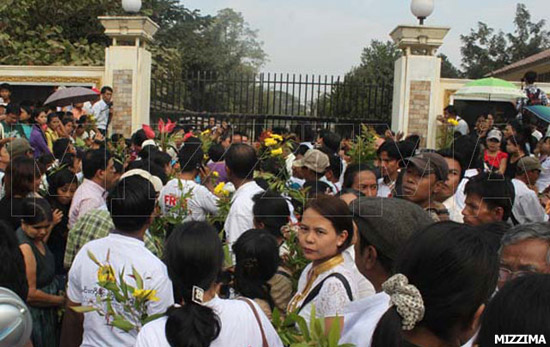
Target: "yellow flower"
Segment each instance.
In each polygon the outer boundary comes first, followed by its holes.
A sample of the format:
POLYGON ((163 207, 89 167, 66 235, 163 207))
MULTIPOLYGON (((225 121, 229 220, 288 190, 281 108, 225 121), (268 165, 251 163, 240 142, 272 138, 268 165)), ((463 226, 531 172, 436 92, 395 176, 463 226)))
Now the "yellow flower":
POLYGON ((280 135, 275 134, 271 135, 271 137, 272 138, 278 141, 283 141, 283 137, 280 135))
POLYGON ((212 176, 216 178, 220 177, 219 176, 219 173, 216 171, 212 171, 212 176))
POLYGON ((457 126, 459 124, 457 120, 453 119, 448 119, 447 122, 452 125, 455 126, 457 126))
POLYGON ((265 146, 270 147, 276 145, 277 145, 277 141, 275 139, 271 138, 266 138, 264 142, 265 146))
POLYGON ((282 155, 283 153, 283 152, 282 148, 277 148, 279 149, 275 149, 271 151, 271 156, 275 156, 282 155))
POLYGON ((135 298, 150 301, 158 301, 159 299, 156 295, 156 290, 134 289, 133 295, 135 298))
POLYGON ((205 153, 203 157, 204 161, 208 161, 209 159, 208 155, 206 154, 205 153))
POLYGON ((222 195, 220 194, 226 194, 223 192, 225 192, 224 188, 225 184, 224 182, 220 182, 214 189, 214 194, 218 196, 222 195))
POLYGON ((104 265, 99 267, 97 274, 98 282, 115 282, 115 276, 114 269, 109 265, 104 265))

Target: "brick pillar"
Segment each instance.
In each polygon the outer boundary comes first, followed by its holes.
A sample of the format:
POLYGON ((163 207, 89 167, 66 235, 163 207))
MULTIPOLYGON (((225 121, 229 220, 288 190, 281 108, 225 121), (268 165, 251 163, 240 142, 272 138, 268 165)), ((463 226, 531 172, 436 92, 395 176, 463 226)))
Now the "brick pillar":
POLYGON ((113 87, 113 118, 111 124, 111 133, 121 133, 128 138, 132 133, 141 128, 143 124, 150 124, 150 98, 152 58, 146 44, 153 41, 153 37, 159 27, 148 17, 134 16, 130 17, 98 17, 105 28, 105 34, 112 39, 112 45, 106 48, 105 75, 105 84, 113 87))
POLYGON ((410 134, 414 133, 420 135, 422 139, 421 145, 431 148, 435 147, 436 139, 437 115, 443 111, 437 109, 438 99, 438 91, 440 83, 441 59, 435 55, 449 29, 450 28, 419 26, 398 26, 391 34, 392 39, 403 51, 404 55, 395 62, 393 103, 392 116, 392 130, 410 134))

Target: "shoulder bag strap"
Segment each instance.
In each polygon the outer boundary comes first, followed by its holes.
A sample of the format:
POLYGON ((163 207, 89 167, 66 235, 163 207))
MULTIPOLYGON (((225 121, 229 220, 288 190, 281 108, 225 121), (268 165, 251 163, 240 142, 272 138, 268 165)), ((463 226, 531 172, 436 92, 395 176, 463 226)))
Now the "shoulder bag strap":
POLYGON ((237 299, 246 302, 253 312, 260 329, 262 340, 262 347, 269 347, 265 333, 261 322, 260 317, 255 307, 251 302, 249 299, 242 297, 237 299))
POLYGON ((329 275, 313 288, 303 302, 298 311, 299 312, 318 295, 325 281, 332 277, 334 277, 341 281, 344 286, 349 299, 352 301, 353 299, 352 291, 348 281, 341 273, 336 272, 329 275))

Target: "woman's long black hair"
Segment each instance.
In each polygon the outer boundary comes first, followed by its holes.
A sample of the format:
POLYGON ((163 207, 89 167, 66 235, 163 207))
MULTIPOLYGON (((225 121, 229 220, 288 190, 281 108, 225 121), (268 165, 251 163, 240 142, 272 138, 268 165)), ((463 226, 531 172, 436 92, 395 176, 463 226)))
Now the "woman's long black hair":
POLYGON ((210 346, 211 342, 217 338, 221 329, 221 324, 217 315, 210 307, 193 302, 193 288, 198 287, 206 292, 217 280, 223 265, 224 255, 221 242, 215 229, 206 222, 190 222, 176 226, 166 242, 165 253, 165 261, 170 279, 172 280, 176 302, 183 305, 171 307, 168 311, 168 318, 165 329, 166 337, 172 347, 205 347, 210 346))
POLYGON ((233 246, 233 251, 236 257, 235 276, 235 290, 242 295, 251 299, 260 299, 266 301, 273 310, 274 304, 270 294, 270 287, 267 282, 275 275, 280 262, 278 242, 275 237, 265 230, 254 229, 250 229, 240 236, 233 246))

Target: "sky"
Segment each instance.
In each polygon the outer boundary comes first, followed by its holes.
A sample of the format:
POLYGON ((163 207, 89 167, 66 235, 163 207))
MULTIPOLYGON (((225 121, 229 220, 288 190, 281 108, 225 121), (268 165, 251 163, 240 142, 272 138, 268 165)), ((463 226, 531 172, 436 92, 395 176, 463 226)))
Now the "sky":
MULTIPOLYGON (((410 11, 410 0, 186 0, 182 3, 189 9, 199 9, 204 14, 215 14, 219 9, 230 8, 242 13, 251 28, 259 30, 259 40, 263 42, 264 51, 268 54, 269 60, 262 68, 262 72, 334 75, 343 75, 353 67, 359 65, 362 50, 374 39, 381 40, 390 40, 389 34, 398 24, 415 24, 416 20, 410 11)), ((435 11, 426 21, 425 25, 446 26, 452 28, 439 52, 446 54, 456 66, 460 66, 460 34, 466 34, 481 21, 496 29, 501 29, 506 32, 512 31, 517 0, 435 0, 435 11)), ((534 20, 546 19, 550 11, 549 0, 524 0, 534 20)))

